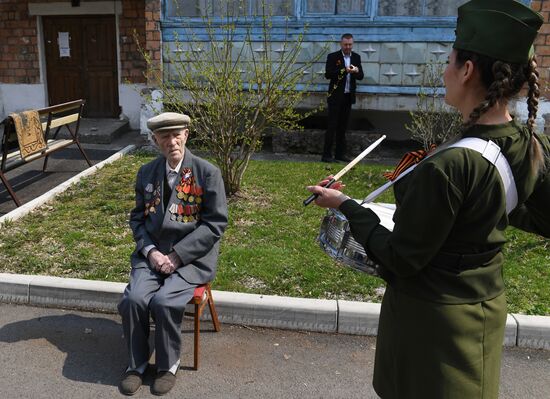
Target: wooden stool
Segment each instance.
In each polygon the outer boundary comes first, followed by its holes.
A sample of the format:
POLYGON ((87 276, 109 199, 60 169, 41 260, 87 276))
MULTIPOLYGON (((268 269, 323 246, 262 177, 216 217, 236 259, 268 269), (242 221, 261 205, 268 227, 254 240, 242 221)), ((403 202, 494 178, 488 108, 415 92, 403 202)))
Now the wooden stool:
POLYGON ((194 313, 187 312, 184 314, 194 317, 194 370, 198 370, 199 366, 200 334, 200 318, 204 308, 208 303, 215 332, 220 332, 220 325, 212 296, 210 283, 200 285, 195 289, 193 298, 188 303, 194 305, 194 313))

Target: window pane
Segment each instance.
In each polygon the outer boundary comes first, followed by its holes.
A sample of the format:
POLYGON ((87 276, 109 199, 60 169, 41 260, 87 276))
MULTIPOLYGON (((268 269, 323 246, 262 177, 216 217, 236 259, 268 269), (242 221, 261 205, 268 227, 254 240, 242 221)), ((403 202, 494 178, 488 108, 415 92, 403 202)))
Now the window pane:
POLYGON ((267 16, 271 13, 274 16, 290 16, 294 15, 294 0, 252 0, 255 1, 255 7, 254 7, 256 15, 262 15, 262 3, 265 3, 265 8, 267 16))
POLYGON ((460 5, 464 4, 467 0, 426 0, 426 16, 457 16, 457 9, 460 5))
POLYGON ((378 16, 422 16, 422 0, 379 0, 378 9, 378 16))
POLYGON ((203 15, 202 11, 206 10, 205 4, 205 0, 166 0, 166 12, 167 16, 184 16, 195 17, 203 15))
POLYGON ((248 15, 249 4, 249 0, 211 0, 210 4, 210 8, 213 16, 239 16, 248 15))
POLYGON ((196 17, 209 15, 210 16, 240 16, 248 14, 249 0, 166 0, 166 11, 168 16, 173 16, 196 17))
POLYGON ((307 0, 307 7, 306 9, 308 13, 320 13, 335 14, 335 0, 307 0))
POLYGON ((365 14, 365 0, 337 0, 337 14, 365 14))

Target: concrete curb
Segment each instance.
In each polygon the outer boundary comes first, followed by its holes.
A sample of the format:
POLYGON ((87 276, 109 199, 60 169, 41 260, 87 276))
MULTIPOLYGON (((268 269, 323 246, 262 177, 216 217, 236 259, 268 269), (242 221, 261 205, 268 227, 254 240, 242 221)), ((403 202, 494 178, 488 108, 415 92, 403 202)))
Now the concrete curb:
POLYGON ((550 317, 540 316, 530 316, 518 314, 512 314, 518 324, 518 333, 517 346, 526 348, 545 349, 550 350, 550 317))
POLYGON ((72 185, 79 182, 83 178, 93 174, 106 165, 111 163, 119 159, 131 151, 135 149, 135 145, 129 145, 106 159, 90 167, 78 174, 45 193, 29 202, 24 204, 10 212, 0 218, 0 229, 8 221, 14 221, 25 216, 40 206, 53 199, 59 194, 67 190, 72 185))
MULTIPOLYGON (((218 291, 214 290, 213 294, 220 321, 225 323, 308 331, 340 333, 360 335, 376 335, 378 330, 378 320, 381 304, 338 300, 309 299, 218 291)), ((91 311, 114 312, 127 284, 68 278, 0 273, 0 302, 38 306, 67 308, 91 311)), ((516 346, 527 348, 550 350, 550 317, 514 314, 507 317, 503 346, 516 346)), ((205 312, 203 318, 210 319, 210 312, 205 312)))
POLYGON ((218 291, 213 290, 213 296, 220 321, 225 323, 279 328, 283 329, 302 330, 321 332, 337 332, 337 300, 324 300, 252 294, 218 291))

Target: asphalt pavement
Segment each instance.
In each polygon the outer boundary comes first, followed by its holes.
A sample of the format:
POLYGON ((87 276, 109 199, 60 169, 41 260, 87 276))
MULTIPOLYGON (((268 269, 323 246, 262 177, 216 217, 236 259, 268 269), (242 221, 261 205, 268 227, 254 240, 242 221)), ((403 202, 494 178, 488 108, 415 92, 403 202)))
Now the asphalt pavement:
MULTIPOLYGON (((192 319, 186 319, 183 333, 184 349, 176 386, 167 398, 207 398, 211 399, 254 398, 268 399, 273 398, 377 398, 371 386, 375 341, 373 337, 288 331, 222 324, 222 331, 216 334, 209 323, 204 323, 201 338, 201 369, 192 371, 192 319)), ((2 364, 0 371, 0 397, 5 398, 37 399, 42 398, 109 398, 122 397, 117 391, 117 382, 127 363, 127 359, 119 317, 115 315, 0 304, 0 349, 2 364)), ((501 398, 520 399, 548 399, 550 395, 550 351, 508 348, 504 350, 501 381, 501 398)), ((150 376, 135 397, 139 398, 150 397, 150 376)))
MULTIPOLYGON (((44 159, 42 158, 23 165, 6 173, 7 177, 14 190, 22 203, 30 201, 62 183, 86 169, 88 165, 75 144, 50 154, 46 171, 42 171, 44 159)), ((81 144, 93 165, 104 160, 129 144, 141 144, 144 139, 137 131, 129 131, 110 144, 81 144)), ((0 183, 0 217, 17 208, 3 184, 0 183)))

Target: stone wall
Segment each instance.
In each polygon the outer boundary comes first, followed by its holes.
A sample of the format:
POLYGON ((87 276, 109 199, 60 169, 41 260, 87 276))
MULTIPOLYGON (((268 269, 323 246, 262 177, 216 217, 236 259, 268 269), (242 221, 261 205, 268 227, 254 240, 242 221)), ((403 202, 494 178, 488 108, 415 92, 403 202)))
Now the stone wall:
MULTIPOLYGON (((301 131, 282 132, 282 131, 274 133, 272 137, 272 151, 275 153, 288 153, 311 154, 322 154, 323 151, 325 130, 317 129, 308 129, 301 131)), ((362 131, 349 131, 346 133, 347 149, 347 153, 351 155, 358 155, 373 142, 380 138, 381 134, 369 133, 362 131)))

